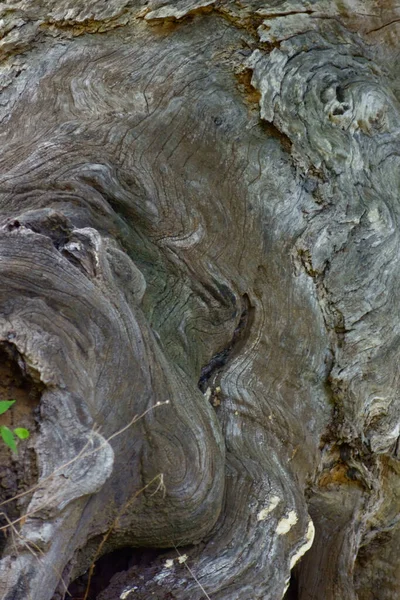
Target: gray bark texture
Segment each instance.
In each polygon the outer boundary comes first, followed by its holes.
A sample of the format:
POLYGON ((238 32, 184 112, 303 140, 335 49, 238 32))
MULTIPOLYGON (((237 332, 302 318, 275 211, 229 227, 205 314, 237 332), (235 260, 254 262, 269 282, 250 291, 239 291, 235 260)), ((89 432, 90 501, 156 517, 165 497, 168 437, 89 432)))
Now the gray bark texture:
POLYGON ((5 600, 61 600, 101 555, 111 569, 116 550, 136 548, 136 562, 112 577, 90 600, 205 600, 397 600, 400 596, 400 320, 400 80, 399 76, 400 6, 390 0, 8 0, 0 8, 0 397, 17 399, 15 407, 0 417, 0 424, 29 427, 32 436, 13 455, 4 444, 0 449, 0 599, 5 600))

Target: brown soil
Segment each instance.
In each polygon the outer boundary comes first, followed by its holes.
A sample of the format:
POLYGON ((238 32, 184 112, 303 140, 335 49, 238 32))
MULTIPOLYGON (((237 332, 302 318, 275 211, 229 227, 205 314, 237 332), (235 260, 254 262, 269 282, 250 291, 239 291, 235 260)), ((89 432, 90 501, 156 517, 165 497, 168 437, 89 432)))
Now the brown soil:
MULTIPOLYGON (((0 416, 0 425, 4 425, 12 429, 16 427, 26 427, 32 435, 36 427, 34 412, 39 403, 41 392, 41 383, 35 383, 30 375, 26 373, 23 362, 12 344, 1 344, 0 349, 0 400, 16 400, 15 404, 5 413, 0 416)), ((6 501, 35 484, 37 480, 37 472, 36 457, 33 449, 29 447, 29 440, 18 442, 18 453, 12 452, 0 438, 0 514, 0 527, 4 527, 7 523, 7 519, 12 521, 18 518, 29 500, 28 496, 18 501, 14 501, 2 504, 6 501)), ((0 531, 0 555, 11 533, 9 528, 0 531)))

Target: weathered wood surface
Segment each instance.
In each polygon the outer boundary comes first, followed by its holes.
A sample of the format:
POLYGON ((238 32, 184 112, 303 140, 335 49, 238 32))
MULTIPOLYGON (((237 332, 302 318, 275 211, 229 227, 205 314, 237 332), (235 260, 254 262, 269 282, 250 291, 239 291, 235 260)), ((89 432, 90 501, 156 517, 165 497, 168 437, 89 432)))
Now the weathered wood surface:
MULTIPOLYGON (((400 7, 393 2, 361 1, 132 1, 24 0, 0 6, 0 121, 0 270, 0 349, 27 389, 22 414, 33 433, 29 448, 13 461, 2 447, 2 501, 11 496, 6 484, 30 453, 35 453, 38 475, 32 466, 20 475, 19 491, 37 479, 35 492, 1 508, 13 519, 29 515, 12 528, 2 546, 0 588, 3 600, 63 598, 66 584, 88 569, 101 540, 128 501, 104 548, 105 553, 123 546, 172 549, 148 567, 144 580, 138 566, 114 578, 101 600, 124 597, 199 600, 207 594, 214 600, 281 600, 294 573, 300 600, 386 600, 399 598, 399 344, 399 110, 397 69, 400 7), (115 437, 134 417, 150 409, 141 420, 115 437), (190 573, 174 547, 183 547, 190 573), (161 474, 166 492, 156 489, 161 474), (131 503, 138 490, 155 481, 131 503)), ((3 384, 3 396, 15 389, 3 384)))

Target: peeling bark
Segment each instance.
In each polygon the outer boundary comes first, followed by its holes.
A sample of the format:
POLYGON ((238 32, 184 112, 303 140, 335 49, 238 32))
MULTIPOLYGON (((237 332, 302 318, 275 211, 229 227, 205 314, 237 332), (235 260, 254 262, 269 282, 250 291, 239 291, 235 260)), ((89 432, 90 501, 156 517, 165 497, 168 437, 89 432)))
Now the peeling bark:
POLYGON ((100 565, 131 548, 131 562, 92 592, 98 600, 163 598, 229 600, 347 600, 398 599, 400 584, 398 558, 399 434, 397 297, 399 285, 398 126, 400 119, 396 62, 400 9, 393 2, 343 1, 121 0, 83 2, 76 0, 19 1, 0 7, 0 121, 0 351, 3 375, 2 398, 16 397, 17 412, 2 417, 29 426, 33 436, 16 458, 2 448, 1 494, 7 535, 1 543, 0 588, 3 600, 62 600, 68 588, 82 595, 91 563, 103 554, 100 565))

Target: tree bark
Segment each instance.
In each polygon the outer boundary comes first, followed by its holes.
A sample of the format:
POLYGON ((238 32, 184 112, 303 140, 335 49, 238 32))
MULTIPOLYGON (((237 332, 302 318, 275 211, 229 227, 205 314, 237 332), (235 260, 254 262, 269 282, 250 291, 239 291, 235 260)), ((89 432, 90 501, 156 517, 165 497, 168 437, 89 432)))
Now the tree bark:
POLYGON ((29 427, 32 435, 15 456, 0 448, 2 520, 0 591, 3 600, 55 600, 100 557, 122 548, 138 548, 137 559, 93 598, 263 600, 388 600, 400 597, 398 501, 400 493, 398 364, 399 358, 399 87, 396 67, 400 10, 393 2, 358 1, 158 0, 18 0, 1 7, 0 314, 1 398, 18 400, 0 423, 29 427))

